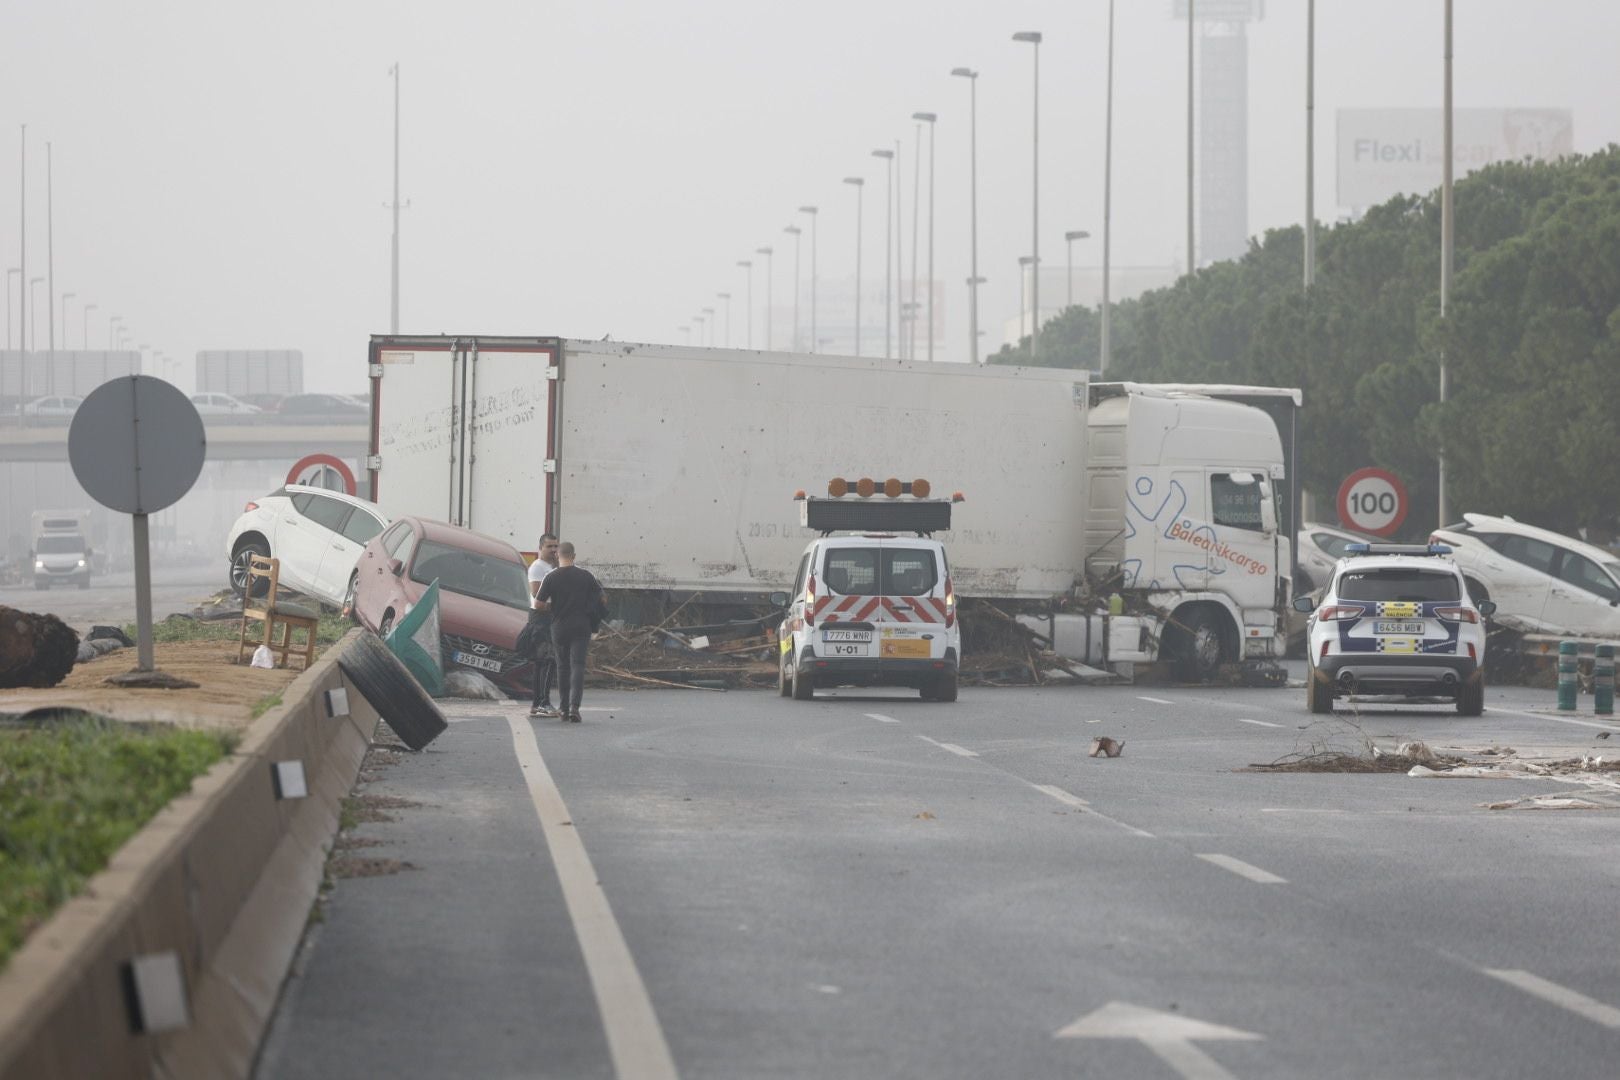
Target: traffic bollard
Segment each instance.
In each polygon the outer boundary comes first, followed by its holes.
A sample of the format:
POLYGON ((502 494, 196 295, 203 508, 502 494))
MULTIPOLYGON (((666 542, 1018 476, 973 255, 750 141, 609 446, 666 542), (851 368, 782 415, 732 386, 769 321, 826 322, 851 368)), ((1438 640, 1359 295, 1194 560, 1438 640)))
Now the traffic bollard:
POLYGON ((1596 646, 1593 674, 1594 712, 1599 715, 1609 715, 1614 713, 1614 667, 1615 647, 1609 643, 1596 646))
POLYGON ((1557 707, 1560 711, 1573 711, 1577 708, 1578 666, 1577 643, 1570 641, 1560 642, 1558 664, 1557 707))

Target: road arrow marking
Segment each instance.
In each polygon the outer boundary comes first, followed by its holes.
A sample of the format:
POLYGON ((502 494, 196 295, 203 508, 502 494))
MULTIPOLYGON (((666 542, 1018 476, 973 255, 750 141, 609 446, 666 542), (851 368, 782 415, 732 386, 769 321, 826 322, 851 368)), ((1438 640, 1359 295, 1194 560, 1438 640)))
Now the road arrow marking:
POLYGON ((1122 1002, 1111 1002, 1101 1008, 1079 1019, 1055 1033, 1055 1038, 1130 1039, 1140 1041, 1185 1080, 1235 1080, 1228 1071, 1193 1044, 1193 1040, 1258 1041, 1264 1036, 1238 1029, 1122 1002))

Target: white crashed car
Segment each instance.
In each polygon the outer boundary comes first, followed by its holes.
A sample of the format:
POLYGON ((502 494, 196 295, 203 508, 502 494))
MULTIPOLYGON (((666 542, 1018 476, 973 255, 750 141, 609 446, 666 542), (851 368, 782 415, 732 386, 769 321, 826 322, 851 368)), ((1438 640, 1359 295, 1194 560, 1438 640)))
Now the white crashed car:
POLYGON ((225 539, 231 588, 240 596, 247 586, 249 556, 255 554, 277 558, 280 563, 279 583, 336 608, 345 603, 348 582, 364 546, 390 523, 388 518, 370 501, 323 488, 289 485, 248 503, 225 539))
POLYGON ((1620 557, 1610 550, 1505 517, 1469 513, 1462 523, 1444 526, 1433 533, 1430 541, 1454 548, 1454 558, 1464 574, 1470 595, 1476 600, 1490 599, 1496 603, 1498 620, 1523 632, 1620 638, 1620 557))

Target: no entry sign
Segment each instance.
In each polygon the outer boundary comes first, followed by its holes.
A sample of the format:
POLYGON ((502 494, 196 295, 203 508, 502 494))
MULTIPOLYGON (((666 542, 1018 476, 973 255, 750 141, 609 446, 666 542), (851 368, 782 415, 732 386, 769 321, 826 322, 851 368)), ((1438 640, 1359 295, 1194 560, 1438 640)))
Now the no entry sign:
POLYGON ((1385 470, 1369 467, 1352 472, 1342 483, 1338 491, 1337 506, 1341 523, 1353 529, 1376 536, 1390 537, 1400 526, 1408 513, 1409 499, 1405 487, 1396 476, 1385 470))
POLYGON ((343 492, 354 496, 357 492, 356 480, 353 473, 346 463, 336 456, 327 454, 313 454, 300 459, 289 472, 286 483, 320 487, 343 492))

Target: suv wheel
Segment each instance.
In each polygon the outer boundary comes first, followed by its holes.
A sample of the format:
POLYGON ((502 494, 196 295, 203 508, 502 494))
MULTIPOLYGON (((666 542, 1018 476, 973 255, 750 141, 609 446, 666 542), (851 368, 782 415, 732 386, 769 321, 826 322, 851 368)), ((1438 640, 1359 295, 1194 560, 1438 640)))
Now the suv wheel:
POLYGON ((1306 676, 1306 702, 1308 711, 1314 714, 1332 713, 1332 688, 1323 680, 1318 678, 1315 668, 1308 666, 1306 676))
POLYGON ((1456 699, 1456 709, 1460 715, 1473 717, 1480 716, 1484 710, 1484 679, 1480 677, 1465 682, 1460 690, 1456 699))
POLYGON ((956 669, 951 669, 934 680, 925 692, 925 697, 930 700, 947 703, 956 701, 958 696, 958 675, 956 669))
POLYGON ((804 672, 800 663, 795 659, 791 665, 791 695, 794 700, 801 701, 808 701, 812 699, 814 694, 814 687, 811 676, 804 672))
POLYGON ((792 686, 788 660, 789 652, 782 652, 779 658, 779 675, 778 686, 779 696, 786 698, 792 696, 792 686))
MULTIPOLYGON (((244 595, 249 579, 250 558, 254 555, 269 557, 270 553, 267 545, 259 541, 251 541, 240 546, 233 556, 230 569, 230 584, 233 591, 238 597, 244 595)), ((268 579, 260 579, 255 586, 254 597, 261 597, 267 593, 269 585, 268 579)))

